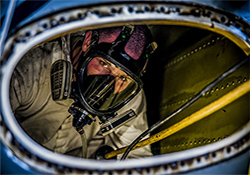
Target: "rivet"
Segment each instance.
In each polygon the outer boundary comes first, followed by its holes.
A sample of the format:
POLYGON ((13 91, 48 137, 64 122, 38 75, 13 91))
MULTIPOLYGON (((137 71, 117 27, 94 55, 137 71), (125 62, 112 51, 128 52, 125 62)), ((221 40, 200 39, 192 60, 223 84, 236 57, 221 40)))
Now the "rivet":
POLYGON ((229 147, 226 149, 228 154, 229 153, 231 152, 231 148, 229 147))
POLYGON ((63 23, 64 22, 66 21, 65 17, 61 16, 59 20, 59 21, 63 23))
POLYGON ((196 162, 200 162, 201 160, 199 156, 196 160, 198 161, 196 162))
POLYGON ((83 14, 79 12, 77 15, 78 18, 81 19, 85 16, 83 14))
POLYGON ((165 165, 163 166, 165 171, 169 170, 168 169, 168 167, 169 166, 165 165))
POLYGON ((209 154, 205 154, 204 157, 206 159, 208 159, 209 158, 209 154))
POLYGON ((52 26, 56 26, 58 24, 56 20, 52 20, 51 23, 52 26))
POLYGON ((111 13, 117 13, 117 10, 114 8, 112 8, 111 11, 111 13))
POLYGON ((214 151, 212 154, 213 159, 214 158, 216 157, 216 153, 214 151))
POLYGON ((160 9, 161 12, 165 12, 165 7, 161 6, 160 9))
POLYGON ((134 8, 132 7, 128 7, 128 10, 131 14, 134 10, 134 8))
POLYGON ((26 37, 29 37, 31 34, 30 30, 29 32, 28 30, 25 34, 26 37))
POLYGON ((197 14, 201 12, 200 11, 199 9, 195 9, 195 11, 193 11, 197 14))
POLYGON ((221 16, 221 22, 224 23, 226 22, 226 18, 223 16, 221 16))
POLYGON ((175 163, 171 163, 171 167, 174 168, 178 167, 177 166, 177 164, 175 163))

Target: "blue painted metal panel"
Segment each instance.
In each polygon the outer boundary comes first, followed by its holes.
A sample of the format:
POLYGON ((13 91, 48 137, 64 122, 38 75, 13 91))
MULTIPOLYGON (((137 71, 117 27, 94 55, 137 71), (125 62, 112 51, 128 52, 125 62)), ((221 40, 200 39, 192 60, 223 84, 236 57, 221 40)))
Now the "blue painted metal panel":
POLYGON ((29 166, 24 163, 17 158, 13 155, 12 151, 7 148, 1 143, 1 160, 1 174, 16 174, 14 175, 20 174, 24 174, 26 175, 31 174, 35 174, 35 172, 30 169, 29 166))

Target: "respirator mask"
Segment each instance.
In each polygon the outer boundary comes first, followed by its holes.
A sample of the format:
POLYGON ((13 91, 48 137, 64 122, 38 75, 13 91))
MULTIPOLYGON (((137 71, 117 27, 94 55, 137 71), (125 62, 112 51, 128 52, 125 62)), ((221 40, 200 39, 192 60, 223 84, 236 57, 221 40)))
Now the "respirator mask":
MULTIPOLYGON (((69 98, 74 99, 74 102, 69 109, 69 113, 73 114, 73 125, 77 131, 81 134, 85 125, 90 124, 98 117, 100 121, 102 134, 105 135, 111 132, 116 128, 136 117, 136 112, 129 108, 125 113, 117 115, 117 111, 127 104, 130 101, 139 93, 142 87, 142 83, 139 77, 148 57, 157 47, 156 43, 151 43, 145 48, 141 57, 136 60, 130 57, 124 50, 124 48, 133 32, 134 26, 125 26, 116 40, 112 43, 102 43, 94 45, 88 52, 86 55, 82 55, 75 73, 76 77, 76 81, 72 81, 73 67, 69 61, 61 60, 56 61, 52 66, 51 74, 52 94, 53 100, 63 100, 69 98)), ((96 41, 92 43, 97 43, 96 41)))

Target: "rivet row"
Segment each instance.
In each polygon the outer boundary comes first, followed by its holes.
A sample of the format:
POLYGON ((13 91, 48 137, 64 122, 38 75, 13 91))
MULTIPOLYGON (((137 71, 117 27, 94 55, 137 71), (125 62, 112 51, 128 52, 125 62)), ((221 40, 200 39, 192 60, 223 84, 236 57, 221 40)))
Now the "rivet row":
MULTIPOLYGON (((221 90, 223 90, 232 86, 236 85, 236 83, 239 84, 247 81, 247 77, 245 77, 241 79, 242 78, 240 78, 236 80, 232 80, 234 81, 229 82, 224 85, 217 86, 213 88, 209 91, 206 92, 203 96, 211 95, 212 93, 217 92, 221 90)), ((183 104, 183 103, 187 102, 187 101, 192 99, 192 96, 186 98, 184 98, 180 100, 173 103, 169 104, 166 105, 161 107, 161 110, 164 110, 168 108, 173 107, 177 105, 183 104)))
POLYGON ((218 37, 215 39, 211 39, 213 40, 209 41, 206 43, 194 49, 187 53, 172 61, 165 66, 170 67, 181 61, 182 61, 186 58, 194 54, 195 53, 197 53, 203 49, 204 49, 209 46, 210 46, 212 42, 213 45, 216 41, 221 40, 222 40, 225 38, 223 37, 218 37))

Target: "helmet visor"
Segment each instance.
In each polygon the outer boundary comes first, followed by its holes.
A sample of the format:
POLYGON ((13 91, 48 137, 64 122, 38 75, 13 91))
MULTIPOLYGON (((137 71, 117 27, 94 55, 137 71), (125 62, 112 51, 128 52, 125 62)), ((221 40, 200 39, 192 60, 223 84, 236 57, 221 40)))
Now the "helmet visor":
POLYGON ((84 68, 81 69, 80 84, 80 88, 79 86, 81 96, 86 105, 95 111, 102 112, 111 112, 117 110, 123 106, 129 101, 138 93, 141 88, 141 83, 128 72, 116 63, 110 59, 105 58, 102 56, 93 56, 84 64, 84 68))

